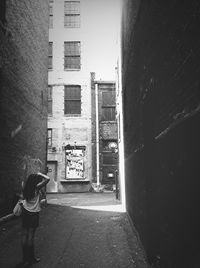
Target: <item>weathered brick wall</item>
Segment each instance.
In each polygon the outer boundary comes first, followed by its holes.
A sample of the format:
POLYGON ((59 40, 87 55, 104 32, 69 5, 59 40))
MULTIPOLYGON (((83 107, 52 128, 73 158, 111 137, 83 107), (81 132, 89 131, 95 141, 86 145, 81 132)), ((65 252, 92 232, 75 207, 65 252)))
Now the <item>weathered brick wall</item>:
POLYGON ((1 113, 0 122, 0 141, 0 215, 5 214, 12 210, 13 201, 20 190, 21 182, 27 174, 39 168, 44 172, 46 165, 46 139, 47 117, 47 69, 48 47, 48 0, 38 0, 34 1, 28 0, 16 1, 6 0, 6 14, 5 12, 6 23, 0 25, 0 109, 1 113))
POLYGON ((198 231, 200 222, 198 214, 200 207, 200 199, 198 191, 200 187, 200 170, 199 163, 200 155, 199 150, 200 146, 199 135, 200 79, 199 75, 200 65, 200 39, 199 35, 200 9, 200 3, 194 0, 190 1, 171 0, 163 1, 144 0, 142 1, 126 1, 126 6, 124 10, 123 41, 123 83, 125 148, 126 162, 126 185, 128 210, 144 244, 150 261, 154 263, 156 267, 174 268, 181 267, 198 267, 198 254, 200 247, 198 242, 200 237, 198 231), (127 21, 133 21, 129 26, 127 21), (133 6, 139 8, 133 10, 133 6))

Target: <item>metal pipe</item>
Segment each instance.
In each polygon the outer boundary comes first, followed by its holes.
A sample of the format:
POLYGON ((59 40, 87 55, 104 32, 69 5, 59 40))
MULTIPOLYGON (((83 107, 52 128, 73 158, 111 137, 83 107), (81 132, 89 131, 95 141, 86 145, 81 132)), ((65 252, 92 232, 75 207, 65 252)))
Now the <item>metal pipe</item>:
POLYGON ((96 166, 97 174, 96 172, 97 176, 97 187, 98 189, 100 185, 99 170, 99 114, 98 97, 98 85, 99 84, 95 83, 95 100, 96 116, 96 166))

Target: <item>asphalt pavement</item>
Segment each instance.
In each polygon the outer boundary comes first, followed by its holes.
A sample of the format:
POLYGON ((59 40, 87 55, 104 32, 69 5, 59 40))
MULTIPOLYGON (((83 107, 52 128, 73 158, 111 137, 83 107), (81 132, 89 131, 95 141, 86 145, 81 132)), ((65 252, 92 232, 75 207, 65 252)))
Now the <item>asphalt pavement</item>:
MULTIPOLYGON (((37 230, 35 239, 36 253, 41 259, 40 263, 32 265, 31 267, 42 268, 77 268, 81 267, 88 268, 126 268, 130 267, 137 268, 145 268, 149 267, 146 261, 145 254, 139 240, 136 232, 130 222, 127 215, 123 210, 119 201, 115 199, 114 193, 76 193, 74 194, 47 194, 47 206, 41 210, 40 217, 40 225, 37 230)), ((21 223, 20 217, 15 219, 5 222, 0 225, 0 268, 14 268, 19 267, 22 256, 20 241, 21 223)))

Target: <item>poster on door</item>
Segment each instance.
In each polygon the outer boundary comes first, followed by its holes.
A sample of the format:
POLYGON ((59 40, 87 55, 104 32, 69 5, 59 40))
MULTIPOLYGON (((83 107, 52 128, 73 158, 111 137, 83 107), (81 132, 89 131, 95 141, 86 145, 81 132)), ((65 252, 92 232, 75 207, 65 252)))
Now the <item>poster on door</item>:
POLYGON ((84 179, 84 151, 79 149, 74 149, 70 150, 66 150, 66 179, 84 179))

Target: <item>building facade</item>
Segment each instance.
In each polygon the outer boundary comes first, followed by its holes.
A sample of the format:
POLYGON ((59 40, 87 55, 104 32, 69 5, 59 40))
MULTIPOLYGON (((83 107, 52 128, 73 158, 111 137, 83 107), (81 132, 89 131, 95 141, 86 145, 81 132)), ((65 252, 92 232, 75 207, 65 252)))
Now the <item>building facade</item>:
POLYGON ((20 194, 22 181, 32 172, 38 172, 36 171, 46 172, 46 147, 47 125, 47 103, 48 69, 48 1, 44 0, 33 1, 29 0, 15 1, 4 0, 0 2, 0 102, 0 129, 1 127, 0 137, 0 216, 5 215, 12 211, 14 205, 17 199, 17 195, 20 194))
POLYGON ((52 192, 78 192, 87 191, 90 189, 91 173, 92 171, 91 164, 91 96, 90 73, 87 68, 87 59, 85 51, 87 45, 87 37, 84 33, 86 29, 87 25, 82 22, 86 19, 86 13, 81 1, 71 1, 55 0, 50 2, 49 29, 49 70, 48 105, 49 109, 48 114, 48 173, 51 178, 47 191, 52 192))
POLYGON ((93 48, 93 41, 91 37, 94 32, 92 25, 92 21, 88 10, 92 10, 97 13, 96 5, 92 6, 90 1, 80 1, 50 0, 49 27, 49 70, 48 105, 49 109, 48 114, 48 173, 51 179, 47 189, 48 192, 80 192, 89 191, 94 183, 108 183, 109 180, 107 176, 111 175, 109 184, 114 184, 115 180, 115 172, 108 172, 103 176, 100 171, 104 162, 102 159, 103 144, 100 140, 117 140, 117 131, 115 119, 115 83, 103 81, 100 83, 95 82, 94 73, 91 73, 91 62, 96 60, 91 58, 91 52, 97 50, 93 48), (100 131, 104 128, 103 132, 107 137, 102 138, 100 133, 98 148, 100 156, 96 154, 96 136, 93 138, 96 133, 96 105, 94 91, 94 83, 98 84, 99 97, 104 96, 103 101, 110 113, 110 118, 106 119, 111 124, 103 123, 101 117, 106 107, 101 106, 99 111, 100 125, 100 131), (106 98, 110 93, 114 98, 108 98, 112 103, 106 103, 106 98), (104 93, 101 91, 109 91, 104 93), (97 160, 99 164, 97 168, 97 160))
POLYGON ((118 178, 118 127, 116 119, 116 86, 114 81, 101 81, 95 80, 93 76, 91 76, 92 93, 92 141, 93 177, 98 188, 101 185, 104 189, 108 189, 112 190, 116 188, 116 185, 118 178))

